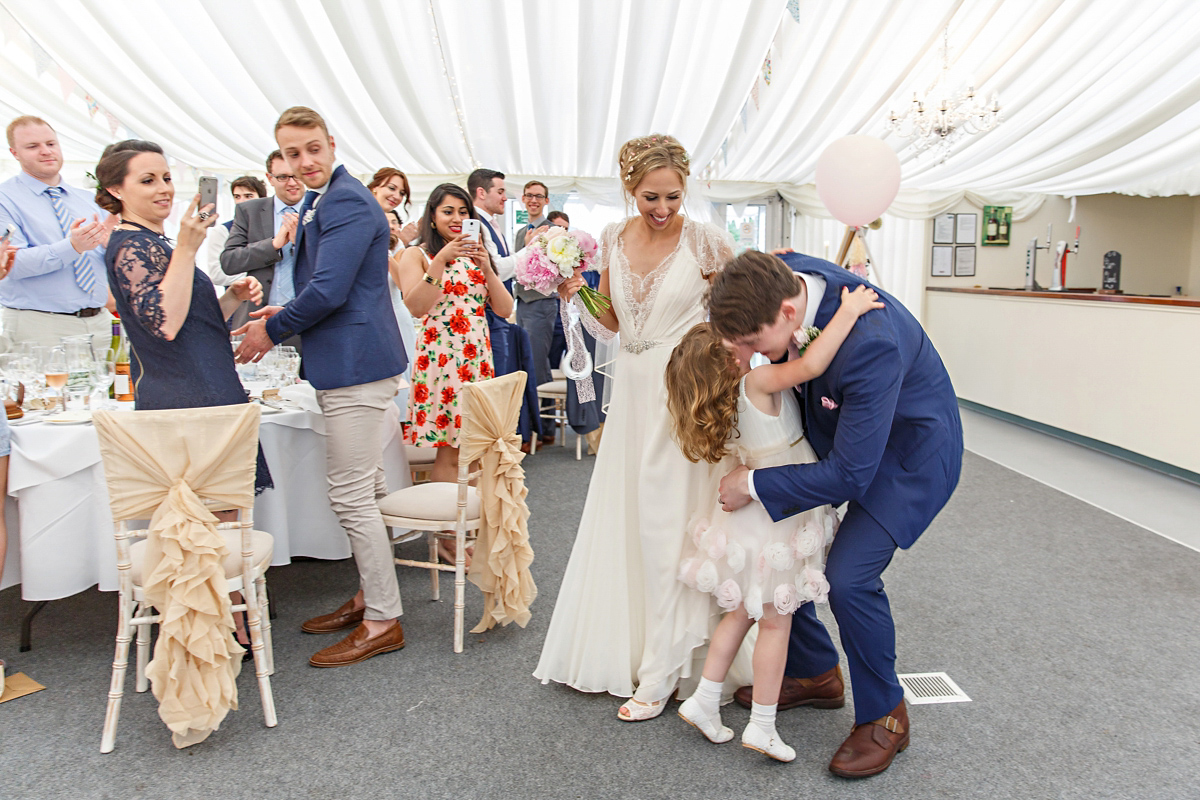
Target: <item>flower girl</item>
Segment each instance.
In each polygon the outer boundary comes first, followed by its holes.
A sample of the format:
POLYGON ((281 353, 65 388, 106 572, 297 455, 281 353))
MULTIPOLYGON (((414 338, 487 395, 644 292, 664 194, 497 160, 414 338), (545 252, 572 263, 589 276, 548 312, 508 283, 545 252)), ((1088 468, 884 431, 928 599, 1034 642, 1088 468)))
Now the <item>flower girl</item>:
MULTIPOLYGON (((823 574, 824 553, 832 540, 836 518, 826 505, 774 523, 762 505, 754 503, 729 514, 716 504, 707 515, 693 520, 679 569, 679 580, 700 591, 713 594, 726 612, 713 634, 698 689, 681 706, 678 714, 716 744, 731 740, 734 732, 721 724, 719 706, 723 681, 746 633, 756 621, 760 626, 753 654, 753 704, 750 722, 742 734, 742 745, 781 761, 793 761, 796 752, 782 741, 775 729, 775 716, 788 645, 791 614, 804 602, 827 602, 828 585, 823 574)), ((705 322, 692 327, 671 354, 665 377, 674 435, 688 460, 716 463, 732 452, 751 469, 816 461, 816 456, 805 438, 794 387, 823 374, 860 315, 882 306, 875 291, 860 286, 854 293, 843 288, 841 307, 824 330, 806 329, 797 344, 801 351, 791 361, 752 368, 740 364, 705 322)))

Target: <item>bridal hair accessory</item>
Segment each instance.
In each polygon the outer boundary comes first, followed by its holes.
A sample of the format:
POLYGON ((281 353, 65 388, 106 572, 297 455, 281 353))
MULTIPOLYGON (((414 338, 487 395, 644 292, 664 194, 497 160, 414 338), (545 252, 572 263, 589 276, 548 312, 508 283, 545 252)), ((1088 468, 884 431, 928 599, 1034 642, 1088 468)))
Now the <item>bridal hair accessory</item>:
MULTIPOLYGON (((594 239, 584 231, 569 230, 556 226, 535 237, 519 254, 515 270, 515 279, 523 286, 549 296, 577 270, 588 270, 594 267, 598 246, 594 239)), ((573 304, 562 303, 559 309, 568 346, 561 367, 566 377, 575 381, 580 402, 590 402, 596 398, 591 378, 592 360, 582 335, 578 311, 573 304)), ((597 319, 611 308, 611 299, 585 285, 576 295, 589 315, 597 319)))
POLYGON ((690 158, 682 146, 674 137, 654 134, 630 140, 623 148, 619 157, 623 182, 627 182, 631 180, 641 161, 650 153, 660 153, 668 159, 679 163, 685 170, 690 172, 690 158))

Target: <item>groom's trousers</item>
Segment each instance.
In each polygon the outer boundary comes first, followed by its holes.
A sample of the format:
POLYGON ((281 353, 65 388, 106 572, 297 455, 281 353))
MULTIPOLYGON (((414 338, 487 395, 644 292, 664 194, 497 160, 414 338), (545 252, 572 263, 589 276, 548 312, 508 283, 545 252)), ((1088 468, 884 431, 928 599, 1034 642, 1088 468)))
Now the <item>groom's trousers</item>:
MULTIPOLYGON (((896 545, 889 533, 860 506, 852 502, 835 536, 828 555, 825 572, 830 585, 829 603, 839 628, 841 642, 847 658, 857 725, 888 715, 900 702, 904 693, 895 673, 895 629, 881 576, 893 557, 896 545)), ((810 678, 830 670, 838 664, 839 656, 827 630, 817 617, 814 603, 803 604, 793 615, 785 675, 796 678, 810 678)))

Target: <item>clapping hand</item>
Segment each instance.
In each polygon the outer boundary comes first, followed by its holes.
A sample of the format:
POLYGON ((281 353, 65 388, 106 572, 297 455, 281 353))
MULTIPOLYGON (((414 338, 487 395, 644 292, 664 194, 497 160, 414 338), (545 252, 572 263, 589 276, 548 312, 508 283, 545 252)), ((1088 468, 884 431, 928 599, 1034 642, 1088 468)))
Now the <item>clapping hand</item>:
POLYGON ((298 213, 288 213, 284 214, 280 223, 280 227, 274 236, 272 242, 272 246, 277 250, 281 250, 285 244, 294 241, 299 217, 298 213))
POLYGON ((543 225, 538 228, 527 231, 524 238, 524 245, 527 246, 539 235, 546 232, 549 228, 549 225, 543 225))
POLYGON ((76 252, 82 254, 106 243, 112 227, 106 227, 106 223, 101 221, 95 214, 92 219, 81 218, 74 221, 70 227, 69 239, 76 252))
POLYGON ((410 222, 401 228, 399 235, 400 241, 407 247, 417 237, 419 230, 417 223, 410 222))
POLYGON ((263 299, 263 293, 262 286, 258 279, 252 276, 246 276, 237 280, 230 284, 227 290, 240 302, 249 301, 256 305, 262 303, 263 299))

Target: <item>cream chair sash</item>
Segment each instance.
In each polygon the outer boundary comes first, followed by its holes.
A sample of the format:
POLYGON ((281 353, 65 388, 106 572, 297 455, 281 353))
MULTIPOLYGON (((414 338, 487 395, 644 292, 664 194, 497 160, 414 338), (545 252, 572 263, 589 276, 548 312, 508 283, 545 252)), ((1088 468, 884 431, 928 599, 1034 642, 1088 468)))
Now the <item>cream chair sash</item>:
POLYGON ((223 565, 227 549, 216 527, 216 518, 205 506, 201 496, 224 508, 252 508, 260 410, 256 404, 160 411, 96 412, 93 417, 97 429, 114 520, 151 519, 143 570, 145 600, 161 614, 160 630, 147 674, 159 704, 159 715, 172 732, 175 746, 181 748, 203 741, 237 705, 236 675, 240 672, 242 648, 236 643, 223 565))
POLYGON ((529 514, 525 499, 527 494, 521 462, 524 458, 516 431, 526 378, 525 372, 516 372, 498 378, 471 384, 470 390, 462 393, 465 416, 464 430, 460 434, 460 458, 468 464, 480 459, 479 494, 482 500, 482 521, 468 578, 483 591, 485 606, 481 621, 471 632, 482 632, 498 624, 505 625, 513 621, 523 628, 531 618, 529 607, 538 593, 528 566, 533 562, 533 552, 529 542, 527 523, 529 514))

